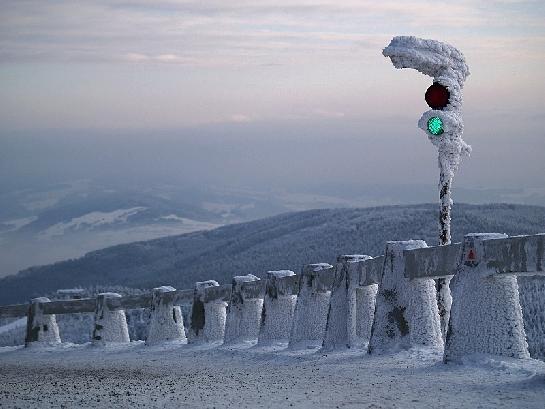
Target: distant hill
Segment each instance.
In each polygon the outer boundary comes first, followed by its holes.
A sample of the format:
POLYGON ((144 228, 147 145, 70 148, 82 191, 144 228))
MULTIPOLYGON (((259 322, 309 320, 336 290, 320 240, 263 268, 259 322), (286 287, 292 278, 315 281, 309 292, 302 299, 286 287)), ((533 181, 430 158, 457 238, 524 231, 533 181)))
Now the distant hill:
MULTIPOLYGON (((437 245, 437 230, 438 206, 434 204, 419 205, 315 210, 289 213, 245 223, 224 226, 216 229, 115 246, 91 252, 80 258, 28 269, 0 280, 0 304, 23 302, 34 296, 42 295, 60 288, 100 285, 120 285, 138 288, 151 288, 165 283, 180 288, 192 288, 195 281, 213 279, 228 283, 233 275, 251 273, 262 277, 267 270, 292 269, 297 272, 303 264, 313 262, 333 262, 338 254, 359 253, 374 255, 382 254, 386 240, 424 239, 431 245, 437 245)), ((453 210, 453 240, 460 241, 464 234, 471 232, 502 232, 510 234, 531 234, 545 231, 545 207, 506 204, 474 205, 457 204, 453 210)))

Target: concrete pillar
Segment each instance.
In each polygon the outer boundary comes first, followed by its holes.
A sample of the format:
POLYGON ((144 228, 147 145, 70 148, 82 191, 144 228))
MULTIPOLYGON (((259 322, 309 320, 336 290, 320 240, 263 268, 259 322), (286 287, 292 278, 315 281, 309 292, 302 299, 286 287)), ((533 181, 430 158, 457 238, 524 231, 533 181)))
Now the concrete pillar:
POLYGON ((371 331, 374 319, 376 301, 376 297, 378 290, 378 284, 371 284, 356 288, 356 339, 357 347, 365 349, 368 347, 371 336, 371 331))
POLYGON ((289 348, 317 348, 321 346, 324 338, 327 321, 327 316, 331 293, 331 287, 334 274, 333 266, 326 263, 313 264, 305 265, 302 270, 298 295, 290 337, 289 348))
POLYGON ((151 345, 171 341, 176 341, 182 343, 187 343, 184 327, 183 320, 180 307, 174 304, 176 293, 175 288, 168 286, 161 286, 163 287, 154 288, 150 314, 150 319, 146 344, 151 345))
POLYGON ((196 282, 194 290, 194 299, 191 311, 191 319, 188 337, 190 343, 223 342, 225 331, 227 302, 221 299, 209 301, 205 301, 205 295, 206 289, 219 286, 218 282, 213 280, 209 280, 202 282, 196 282))
POLYGON ((93 344, 103 345, 109 343, 125 343, 130 342, 127 322, 124 310, 110 310, 107 304, 107 299, 117 298, 121 298, 121 295, 116 293, 101 293, 97 295, 94 322, 94 327, 92 339, 93 344))
POLYGON ((327 318, 327 322, 323 346, 323 351, 330 351, 336 349, 352 348, 358 346, 356 331, 357 305, 356 290, 359 286, 358 262, 371 258, 370 256, 362 255, 342 255, 337 258, 328 313, 327 318))
POLYGON ((261 316, 263 305, 263 291, 261 291, 261 286, 260 279, 252 274, 242 276, 233 276, 231 298, 227 310, 227 317, 225 333, 225 343, 255 342, 258 340, 261 316))
POLYGON ((258 344, 262 345, 271 344, 288 344, 293 320, 293 315, 297 299, 295 279, 288 281, 285 277, 291 277, 295 278, 295 274, 292 270, 268 271, 265 292, 264 303, 262 311, 260 333, 259 335, 258 344))
POLYGON ((405 263, 403 251, 419 248, 428 247, 423 240, 411 240, 409 241, 393 241, 387 243, 382 277, 378 290, 376 301, 375 315, 371 333, 369 352, 386 352, 418 346, 425 346, 443 348, 443 343, 439 313, 437 305, 435 284, 433 279, 409 279, 404 276, 405 263))
POLYGON ((58 325, 54 314, 44 314, 43 310, 44 304, 50 302, 50 299, 45 297, 39 297, 31 300, 27 317, 27 326, 25 343, 25 347, 43 345, 53 345, 58 344, 61 342, 58 325))
POLYGON ((494 275, 495 270, 487 265, 483 247, 483 241, 506 238, 506 234, 490 233, 479 233, 465 235, 459 268, 451 282, 451 288, 453 300, 444 356, 444 362, 459 361, 465 356, 477 353, 491 354, 517 358, 528 358, 529 354, 525 334, 517 281, 515 275, 494 275))

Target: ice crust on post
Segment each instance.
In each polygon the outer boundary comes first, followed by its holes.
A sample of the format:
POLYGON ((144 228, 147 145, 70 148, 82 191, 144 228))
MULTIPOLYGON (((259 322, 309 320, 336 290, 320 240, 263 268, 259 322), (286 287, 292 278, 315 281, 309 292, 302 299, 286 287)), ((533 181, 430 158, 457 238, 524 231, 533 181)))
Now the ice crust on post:
POLYGON ((165 342, 176 341, 182 343, 187 343, 181 310, 179 306, 174 305, 174 300, 176 293, 176 289, 170 286, 162 286, 153 289, 153 297, 151 306, 149 327, 148 330, 148 336, 146 340, 146 345, 153 345, 165 342))
POLYGON ((262 345, 269 344, 276 344, 287 345, 289 339, 297 297, 297 294, 293 294, 293 288, 284 288, 283 283, 286 277, 292 277, 296 274, 290 270, 279 270, 277 271, 268 271, 266 284, 264 302, 261 317, 261 326, 259 335, 258 344, 262 345))
POLYGON ((59 329, 54 314, 43 314, 43 304, 52 301, 48 298, 44 297, 39 297, 31 300, 27 323, 27 330, 25 342, 25 346, 40 346, 55 345, 61 343, 61 339, 59 333, 59 329))
POLYGON ((375 315, 369 347, 369 353, 395 351, 401 349, 406 349, 417 346, 424 346, 438 348, 443 347, 443 342, 437 305, 435 285, 433 279, 421 279, 409 280, 404 275, 404 268, 405 264, 403 251, 419 248, 428 247, 423 240, 411 240, 409 241, 387 241, 382 279, 377 293, 375 315))
POLYGON ((117 293, 101 293, 97 295, 93 334, 92 339, 93 344, 122 343, 130 342, 127 322, 124 310, 115 310, 111 311, 108 307, 107 303, 107 299, 116 298, 121 298, 121 295, 117 293))
POLYGON ((519 286, 520 303, 522 308, 525 330, 530 356, 535 359, 545 360, 545 277, 527 277, 521 276, 516 278, 519 286))
POLYGON ((487 266, 486 262, 479 262, 483 255, 483 241, 506 238, 506 234, 490 233, 467 234, 464 239, 461 264, 451 282, 452 286, 453 301, 444 355, 444 362, 459 361, 465 356, 477 353, 483 353, 518 358, 528 358, 529 354, 526 339, 518 289, 517 278, 513 275, 494 275, 495 271, 487 266))
POLYGON ((191 311, 191 320, 188 334, 189 342, 192 343, 223 342, 225 332, 227 303, 223 300, 216 300, 205 302, 204 296, 207 289, 213 287, 218 287, 219 283, 214 280, 208 280, 203 282, 196 282, 194 292, 194 299, 191 311))
POLYGON ((362 346, 358 341, 356 330, 357 308, 357 304, 356 291, 359 286, 359 274, 358 263, 371 258, 370 256, 364 255, 342 255, 337 258, 337 263, 335 267, 335 275, 332 288, 328 313, 326 329, 322 349, 326 351, 362 346))
POLYGON ((261 313, 263 306, 263 298, 245 293, 245 285, 261 281, 258 277, 251 274, 242 276, 234 276, 232 282, 232 286, 231 299, 227 308, 227 319, 225 331, 225 343, 230 343, 257 342, 259 335, 261 313))
MULTIPOLYGON (((449 93, 449 104, 441 110, 430 110, 424 113, 418 122, 418 126, 425 131, 429 139, 438 149, 440 208, 439 224, 440 228, 440 245, 450 244, 451 240, 450 228, 452 199, 451 194, 451 186, 454 175, 459 167, 462 156, 470 156, 471 148, 462 138, 463 128, 462 111, 462 89, 465 81, 469 74, 469 69, 462 53, 451 45, 434 40, 422 39, 411 36, 399 36, 393 38, 390 43, 383 51, 383 55, 390 58, 393 65, 398 69, 411 68, 433 78, 434 83, 438 83, 446 87, 449 93), (444 132, 439 136, 431 134, 428 130, 428 121, 435 116, 442 119, 444 132)), ((446 333, 449 319, 452 300, 449 287, 450 278, 439 278, 437 282, 437 299, 440 316, 443 338, 446 333)))
POLYGON ((295 309, 293 323, 290 335, 289 348, 316 348, 321 347, 325 333, 328 312, 331 293, 330 289, 323 282, 327 275, 333 276, 334 272, 332 265, 325 263, 319 263, 306 265, 302 269, 301 278, 297 301, 295 309))

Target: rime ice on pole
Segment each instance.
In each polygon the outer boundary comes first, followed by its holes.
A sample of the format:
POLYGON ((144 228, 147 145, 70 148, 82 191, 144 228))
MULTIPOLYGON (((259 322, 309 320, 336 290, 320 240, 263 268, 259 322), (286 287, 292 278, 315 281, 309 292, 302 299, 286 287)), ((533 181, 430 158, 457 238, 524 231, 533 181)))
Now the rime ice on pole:
POLYGON ((27 332, 24 346, 51 345, 59 344, 61 342, 58 325, 54 314, 44 314, 43 309, 44 304, 50 302, 50 299, 45 297, 39 297, 31 300, 31 302, 27 323, 27 332))
POLYGON ((201 282, 196 282, 194 290, 194 299, 191 312, 191 319, 188 337, 190 343, 211 342, 223 342, 225 331, 227 302, 222 299, 216 299, 209 301, 206 300, 206 293, 207 289, 220 286, 216 280, 208 280, 201 282))
POLYGON ((94 327, 92 339, 94 344, 103 345, 109 343, 123 343, 130 342, 128 327, 124 310, 110 310, 107 303, 107 299, 121 298, 121 295, 117 293, 101 293, 97 295, 94 327))
POLYGON ((375 314, 369 346, 369 352, 385 352, 406 349, 416 346, 424 346, 438 348, 443 347, 439 315, 435 295, 435 288, 433 279, 420 279, 410 280, 404 276, 405 261, 403 251, 412 249, 428 247, 423 240, 411 240, 409 241, 396 241, 388 242, 386 246, 384 268, 377 296, 375 314))
POLYGON ((153 296, 150 314, 150 319, 148 331, 148 336, 146 340, 146 345, 155 345, 163 342, 176 341, 183 343, 187 343, 181 310, 179 306, 174 305, 174 299, 176 295, 176 289, 170 286, 161 286, 153 289, 153 296))
POLYGON ((333 282, 325 335, 322 350, 327 351, 337 349, 351 348, 357 346, 357 336, 356 332, 357 322, 357 303, 356 292, 359 287, 359 279, 358 262, 372 258, 366 255, 342 255, 337 258, 337 263, 335 267, 335 277, 333 282))
POLYGON ((326 263, 313 264, 305 265, 302 270, 298 295, 290 337, 289 348, 317 348, 321 346, 324 338, 327 321, 327 316, 331 293, 331 284, 334 272, 333 266, 326 263))
POLYGON ((258 342, 260 345, 269 344, 288 344, 297 297, 296 292, 294 295, 295 280, 296 276, 292 270, 267 271, 267 278, 264 301, 261 320, 261 327, 258 342))
POLYGON ((243 276, 237 276, 233 277, 232 285, 231 300, 227 309, 227 319, 225 331, 225 343, 257 342, 259 334, 261 315, 263 304, 263 294, 260 279, 254 275, 250 274, 243 276))
MULTIPOLYGON (((452 199, 451 198, 451 186, 454 175, 459 167, 462 156, 469 156, 471 148, 462 138, 463 128, 462 111, 462 89, 465 81, 469 74, 469 69, 461 52, 453 46, 434 40, 422 39, 410 36, 399 36, 393 38, 390 43, 383 51, 383 55, 390 58, 396 68, 411 68, 433 78, 434 83, 446 88, 449 96, 447 105, 438 109, 433 109, 424 113, 418 123, 419 127, 426 132, 429 139, 438 149, 438 162, 440 170, 440 180, 439 185, 441 210, 439 219, 440 229, 440 245, 450 244, 451 239, 450 228, 452 199), (442 128, 439 133, 439 121, 442 128)), ((446 333, 452 300, 449 288, 449 279, 444 278, 437 280, 437 298, 441 321, 443 337, 446 333)))

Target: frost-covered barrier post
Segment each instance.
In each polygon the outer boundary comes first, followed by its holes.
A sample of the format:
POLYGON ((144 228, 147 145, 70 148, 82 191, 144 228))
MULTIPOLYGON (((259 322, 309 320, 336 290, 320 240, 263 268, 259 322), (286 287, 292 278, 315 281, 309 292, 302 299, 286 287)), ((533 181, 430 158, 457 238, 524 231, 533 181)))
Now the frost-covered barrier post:
POLYGON ((293 324, 290 333, 289 347, 292 348, 306 347, 311 348, 317 348, 321 346, 324 337, 331 293, 331 288, 334 276, 334 269, 332 265, 325 263, 318 263, 306 265, 302 268, 298 296, 294 314, 293 324))
POLYGON ((219 286, 218 282, 213 280, 209 280, 202 282, 196 282, 194 290, 194 298, 191 311, 191 319, 188 337, 190 343, 209 342, 223 342, 225 332, 227 303, 224 298, 226 295, 230 294, 230 287, 226 293, 225 288, 219 286), (219 293, 214 296, 211 294, 216 292, 219 293), (220 295, 221 289, 223 291, 220 295))
MULTIPOLYGON (((399 36, 393 38, 390 43, 383 51, 383 55, 390 58, 396 68, 412 68, 433 78, 433 83, 428 89, 425 96, 426 101, 432 109, 424 113, 418 122, 418 126, 427 133, 428 138, 438 149, 438 161, 440 172, 439 184, 440 200, 440 245, 447 245, 451 243, 450 224, 451 218, 450 214, 452 202, 451 195, 451 186, 454 175, 460 164, 461 156, 469 156, 472 148, 462 140, 463 129, 462 110, 462 89, 469 72, 464 56, 459 50, 452 46, 438 41, 421 39, 410 36, 399 36)), ((442 278, 437 280, 437 300, 441 321, 443 337, 445 336, 449 318, 452 300, 449 288, 449 278, 442 278)))
POLYGON ((342 255, 337 257, 327 319, 326 328, 322 350, 327 351, 338 349, 355 347, 356 339, 356 321, 357 309, 356 290, 359 286, 359 278, 358 263, 372 257, 365 255, 342 255))
POLYGON ((278 271, 268 271, 267 276, 264 301, 261 318, 261 326, 258 340, 258 344, 288 344, 293 320, 294 311, 297 299, 298 278, 292 270, 280 270, 278 271))
POLYGON ((381 281, 384 263, 384 256, 380 256, 374 258, 368 259, 358 263, 359 286, 356 290, 356 339, 355 344, 363 349, 369 348, 368 347, 371 336, 372 327, 374 320, 376 301, 376 297, 378 290, 378 285, 381 281))
POLYGON ((187 342, 181 310, 179 306, 174 305, 176 294, 176 289, 170 286, 162 286, 153 289, 153 296, 151 304, 150 319, 146 344, 153 345, 164 342, 173 341, 177 341, 182 343, 187 342))
POLYGON ((405 267, 404 250, 428 247, 423 240, 411 240, 409 241, 396 241, 388 242, 386 246, 384 265, 376 301, 375 315, 369 347, 369 352, 385 352, 402 348, 406 349, 415 346, 425 346, 441 348, 443 344, 439 316, 436 299, 435 285, 433 279, 407 279, 404 274, 405 267))
POLYGON ((518 358, 528 358, 529 354, 519 296, 516 274, 531 275, 545 273, 545 235, 523 236, 508 238, 505 234, 491 233, 478 233, 465 236, 459 267, 452 281, 453 302, 444 356, 445 362, 458 361, 464 356, 475 353, 485 353, 518 358))
POLYGON ((110 299, 121 298, 121 295, 117 293, 101 293, 97 295, 92 342, 95 344, 118 343, 123 343, 130 342, 127 322, 125 312, 124 310, 111 310, 108 305, 107 301, 110 299))
POLYGON ((227 319, 225 331, 225 343, 253 342, 257 341, 259 334, 261 315, 263 306, 264 288, 263 284, 259 278, 251 274, 233 277, 231 295, 230 301, 227 310, 227 319))
POLYGON ((44 305, 50 302, 50 299, 45 297, 39 297, 31 300, 27 316, 27 326, 25 342, 26 347, 37 345, 53 345, 58 344, 61 342, 58 325, 54 314, 48 314, 44 313, 44 305))

